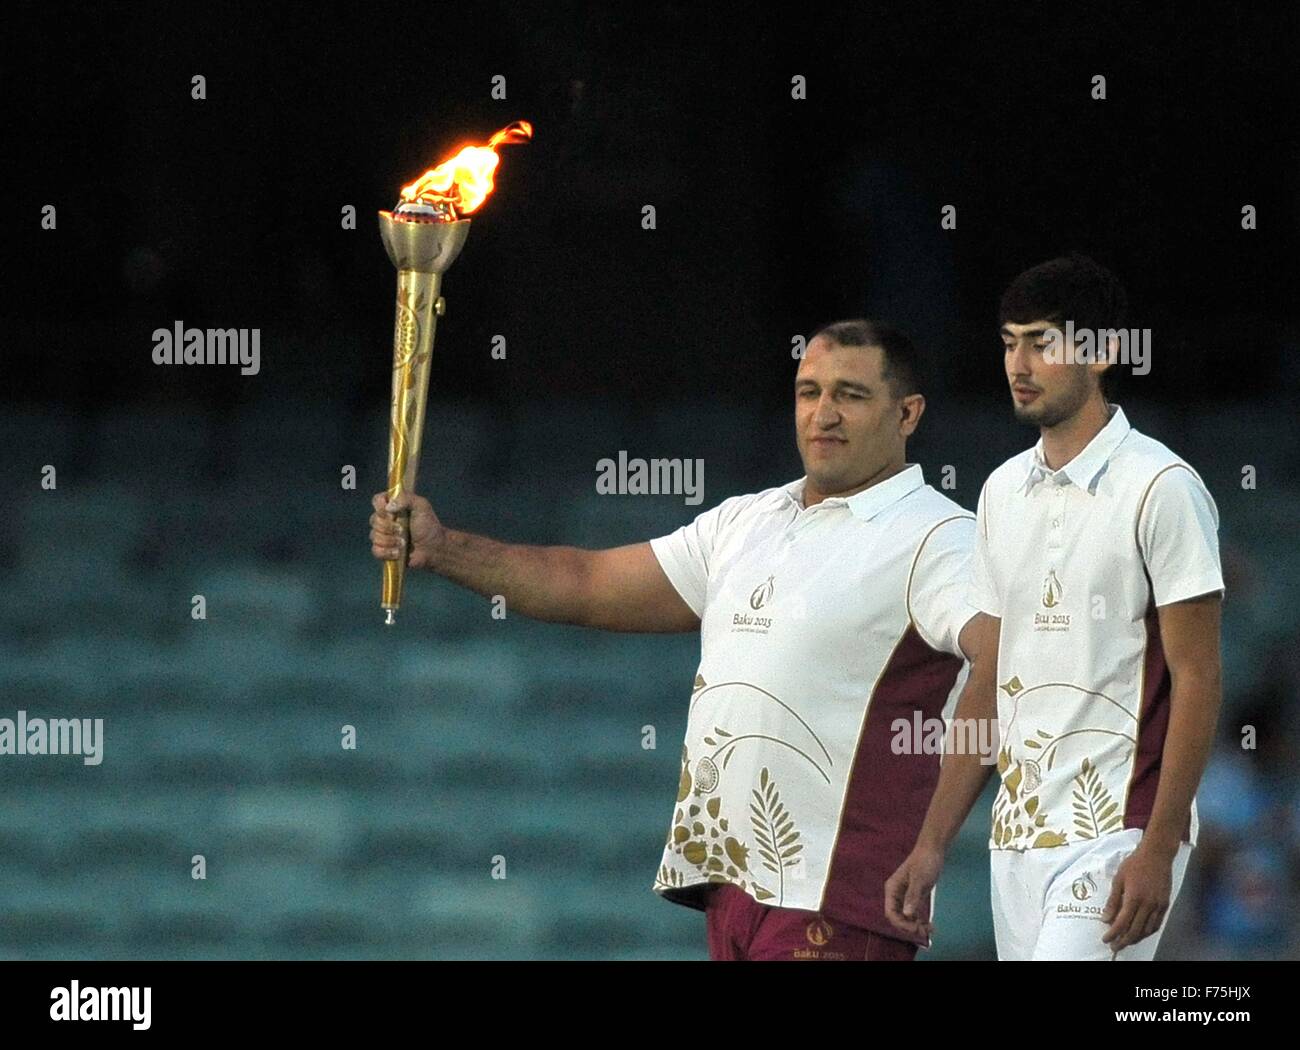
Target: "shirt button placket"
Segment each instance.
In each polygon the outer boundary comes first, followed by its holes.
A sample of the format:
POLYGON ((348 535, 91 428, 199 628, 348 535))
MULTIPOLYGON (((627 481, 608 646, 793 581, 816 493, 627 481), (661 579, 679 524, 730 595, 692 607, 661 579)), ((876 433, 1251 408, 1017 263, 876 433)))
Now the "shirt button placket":
POLYGON ((1048 543, 1049 548, 1058 549, 1063 547, 1067 501, 1067 485, 1058 481, 1053 487, 1050 499, 1049 538, 1048 543))

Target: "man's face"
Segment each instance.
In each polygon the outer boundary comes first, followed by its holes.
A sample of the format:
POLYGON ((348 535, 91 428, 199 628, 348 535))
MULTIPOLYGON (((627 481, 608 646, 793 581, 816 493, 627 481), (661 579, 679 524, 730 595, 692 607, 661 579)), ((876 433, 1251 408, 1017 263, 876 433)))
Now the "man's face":
POLYGON ((1040 320, 1023 324, 1005 323, 1001 332, 1005 351, 1004 362, 1017 420, 1041 427, 1052 427, 1073 417, 1090 397, 1095 384, 1090 372, 1097 366, 1074 362, 1073 348, 1066 346, 1067 352, 1056 355, 1062 360, 1045 359, 1044 352, 1053 344, 1045 333, 1052 328, 1063 330, 1063 323, 1040 320))
POLYGON ((906 437, 913 432, 925 402, 918 394, 901 401, 895 398, 882 375, 883 353, 878 347, 843 347, 820 335, 808 344, 795 379, 795 417, 797 444, 806 474, 821 493, 833 494, 855 488, 879 472, 892 460, 903 457, 906 437))

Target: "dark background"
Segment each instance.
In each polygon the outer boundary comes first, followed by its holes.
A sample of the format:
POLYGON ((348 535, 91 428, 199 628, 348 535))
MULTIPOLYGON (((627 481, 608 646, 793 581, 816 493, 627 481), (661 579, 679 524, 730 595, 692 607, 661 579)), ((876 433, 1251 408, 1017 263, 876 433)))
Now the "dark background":
MULTIPOLYGON (((912 453, 936 485, 942 465, 957 467, 954 499, 971 508, 987 472, 1034 439, 1010 421, 996 320, 997 296, 1018 271, 1073 248, 1111 266, 1127 284, 1135 326, 1152 329, 1152 374, 1121 382, 1118 399, 1136 427, 1167 443, 1201 472, 1219 504, 1227 585, 1224 738, 1202 790, 1203 840, 1161 952, 1171 957, 1296 955, 1300 813, 1294 768, 1299 610, 1296 263, 1300 237, 1295 5, 794 5, 777 9, 676 3, 628 13, 594 4, 474 4, 7 8, 3 94, 6 194, 0 449, 0 713, 106 718, 105 762, 0 757, 0 954, 16 957, 703 957, 702 921, 649 892, 670 803, 697 639, 627 638, 489 617, 485 603, 432 578, 411 579, 397 629, 379 627, 377 569, 366 539, 369 494, 383 487, 394 281, 373 217, 423 170, 518 118, 535 125, 531 144, 502 148, 497 182, 444 286, 420 484, 449 523, 518 541, 607 546, 661 535, 727 497, 799 476, 791 430, 792 336, 864 312, 904 325, 930 355, 929 409, 912 453), (706 460, 704 505, 669 496, 594 496, 595 460, 618 453, 706 460), (261 328, 261 369, 154 366, 152 330, 186 326, 261 328), (485 875, 495 854, 513 864, 506 883, 485 875), (357 725, 361 748, 339 750, 342 723, 357 725), (190 880, 193 854, 209 858, 209 880, 190 880), (1258 751, 1238 747, 1244 724, 1259 728, 1258 751), (43 205, 57 205, 57 231, 39 228, 43 205), (342 466, 358 467, 358 489, 340 490, 342 466), (209 619, 189 616, 194 593, 207 596, 209 619), (659 748, 641 750, 643 725, 657 725, 659 748), (39 487, 43 465, 58 467, 58 489, 39 487), (1257 207, 1258 230, 1241 229, 1242 205, 1257 207), (790 99, 793 75, 807 77, 807 100, 790 99), (507 101, 489 97, 495 74, 507 77, 507 101), (507 337, 507 361, 489 357, 495 334, 507 337), (340 228, 342 206, 356 206, 357 230, 340 228), (957 230, 939 228, 946 204, 957 206, 957 230), (191 99, 192 75, 206 76, 206 100, 191 99), (1106 76, 1107 100, 1091 99, 1093 75, 1106 76), (643 205, 656 206, 657 230, 641 229, 643 205)), ((991 957, 984 805, 973 812, 938 898, 948 933, 931 955, 991 957)))
POLYGON ((1295 388, 1294 271, 1298 224, 1294 7, 1176 5, 961 8, 810 5, 757 19, 735 7, 670 4, 635 15, 586 4, 478 4, 463 8, 425 3, 404 19, 401 8, 217 7, 206 13, 132 5, 109 17, 38 15, 18 44, 6 90, 19 192, 10 198, 11 312, 43 336, 8 348, 24 378, 11 397, 91 406, 110 398, 249 399, 280 385, 369 401, 384 396, 385 370, 356 365, 384 355, 390 278, 372 214, 395 203, 397 188, 456 149, 522 117, 537 128, 533 144, 502 150, 498 195, 475 216, 474 234, 449 283, 445 337, 457 354, 437 379, 447 393, 499 403, 523 393, 627 397, 629 373, 646 401, 697 391, 785 407, 790 377, 782 367, 791 335, 868 307, 907 324, 936 357, 946 389, 969 399, 1000 394, 995 314, 999 292, 1020 269, 1069 247, 1091 252, 1127 281, 1136 326, 1158 328, 1163 354, 1179 359, 1145 380, 1151 397, 1271 397, 1295 388), (255 383, 164 379, 141 352, 159 315, 196 324, 263 325, 266 374, 255 383), (287 337, 346 332, 341 359, 301 361, 287 337), (515 347, 510 368, 497 368, 480 349, 498 331, 515 347), (58 238, 46 237, 32 217, 47 202, 59 205, 58 238), (938 228, 942 205, 958 207, 957 231, 938 228), (1255 204, 1260 228, 1242 231, 1240 207, 1255 204), (790 77, 808 77, 807 101, 790 99, 790 77), (342 205, 358 208, 358 230, 340 230, 342 205), (193 74, 207 76, 207 101, 189 98, 193 74), (659 229, 640 229, 642 205, 655 204, 659 229), (489 98, 491 76, 506 76, 508 100, 489 98), (1091 76, 1106 75, 1108 100, 1090 98, 1091 76), (69 268, 85 273, 70 296, 69 268))

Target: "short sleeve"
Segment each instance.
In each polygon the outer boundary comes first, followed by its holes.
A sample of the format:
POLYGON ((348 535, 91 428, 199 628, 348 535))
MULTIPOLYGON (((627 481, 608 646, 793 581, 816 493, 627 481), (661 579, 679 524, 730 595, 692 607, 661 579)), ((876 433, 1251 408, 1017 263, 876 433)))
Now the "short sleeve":
POLYGON ((978 610, 970 607, 966 600, 976 528, 974 519, 967 513, 943 520, 928 531, 917 550, 908 582, 907 605, 909 616, 923 639, 932 649, 963 657, 958 641, 962 628, 978 610))
POLYGON ((713 556, 727 523, 733 520, 736 513, 752 496, 739 496, 725 500, 717 506, 699 515, 691 522, 666 535, 650 540, 652 550, 669 581, 697 617, 703 618, 709 576, 714 560, 713 556))
POLYGON ((981 491, 978 503, 974 535, 974 545, 971 563, 970 582, 967 593, 967 601, 974 609, 998 618, 1002 616, 1001 603, 992 571, 987 502, 988 496, 987 482, 981 491))
POLYGON ((1137 532, 1138 543, 1151 581, 1155 605, 1161 606, 1224 590, 1217 533, 1219 520, 1216 504, 1201 479, 1186 464, 1175 464, 1160 472, 1152 481, 1138 513, 1137 532))

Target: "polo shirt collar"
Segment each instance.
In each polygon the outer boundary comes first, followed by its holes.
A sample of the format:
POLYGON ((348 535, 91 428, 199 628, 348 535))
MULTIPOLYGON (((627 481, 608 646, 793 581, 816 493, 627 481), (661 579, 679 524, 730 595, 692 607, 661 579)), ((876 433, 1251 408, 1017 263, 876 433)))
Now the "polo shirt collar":
MULTIPOLYGON (((818 506, 835 506, 846 505, 855 516, 863 520, 870 520, 882 511, 917 489, 923 486, 924 480, 921 464, 910 464, 898 473, 849 497, 832 496, 824 499, 818 506)), ((785 494, 798 508, 803 509, 803 497, 807 475, 782 487, 785 494)))
POLYGON ((1121 407, 1112 404, 1110 419, 1081 452, 1054 473, 1047 465, 1043 453, 1043 441, 1041 436, 1033 449, 1028 470, 1020 491, 1027 493, 1040 481, 1059 475, 1090 494, 1095 493, 1095 484, 1107 466, 1111 456, 1130 431, 1131 427, 1121 407))

